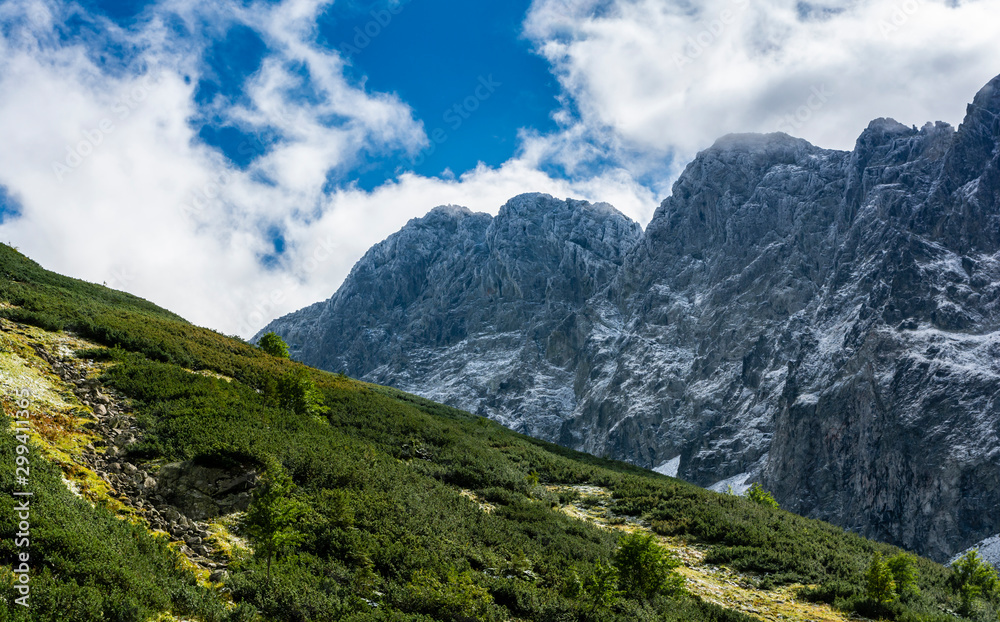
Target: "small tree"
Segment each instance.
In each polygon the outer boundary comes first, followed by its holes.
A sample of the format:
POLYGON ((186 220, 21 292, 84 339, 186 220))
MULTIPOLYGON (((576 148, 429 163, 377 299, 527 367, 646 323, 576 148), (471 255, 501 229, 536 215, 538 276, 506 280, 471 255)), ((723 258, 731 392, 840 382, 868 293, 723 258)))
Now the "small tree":
POLYGON ((747 499, 757 504, 779 509, 779 505, 771 493, 765 490, 758 482, 754 482, 749 489, 746 494, 747 499))
POLYGON ((283 376, 278 383, 278 397, 282 406, 288 408, 298 414, 306 414, 319 417, 328 413, 330 409, 325 404, 325 397, 315 384, 300 368, 283 376))
POLYGON ((253 492, 251 502, 243 522, 244 530, 254 546, 254 554, 267 559, 267 579, 270 580, 271 565, 273 557, 286 547, 300 544, 305 536, 296 529, 297 522, 310 511, 308 506, 293 497, 295 486, 290 477, 283 469, 278 461, 272 458, 268 460, 267 466, 261 482, 253 492))
POLYGON ((413 607, 419 611, 433 615, 437 619, 455 622, 470 620, 478 620, 483 621, 496 619, 492 596, 488 590, 477 583, 475 574, 470 571, 460 573, 453 568, 449 568, 445 581, 441 581, 435 573, 427 569, 416 570, 407 588, 408 595, 413 607))
POLYGON ((289 358, 289 348, 285 341, 277 334, 273 332, 268 332, 259 339, 258 346, 266 353, 279 358, 289 358))
POLYGON ((895 590, 896 586, 892 573, 880 553, 876 552, 871 561, 865 573, 865 593, 868 598, 880 604, 892 602, 896 596, 895 590))
POLYGON ((996 600, 1000 589, 1000 580, 995 569, 979 557, 977 550, 972 550, 961 557, 952 564, 952 573, 949 579, 949 583, 961 599, 960 614, 967 616, 973 612, 975 599, 980 598, 988 600, 996 600))
POLYGON ((612 565, 607 565, 599 560, 595 565, 594 570, 583 583, 582 589, 584 594, 592 603, 590 611, 592 612, 600 606, 607 607, 613 604, 622 593, 619 589, 619 577, 617 569, 612 565))
POLYGON ((892 575, 895 584, 896 592, 900 596, 906 596, 910 597, 919 595, 920 592, 917 583, 918 574, 914 561, 913 556, 902 552, 886 560, 886 564, 892 575))
POLYGON ((629 533, 619 540, 620 547, 615 553, 613 561, 619 576, 619 585, 624 592, 634 597, 650 598, 658 593, 669 593, 680 589, 683 584, 683 577, 672 571, 681 564, 670 552, 657 544, 652 534, 629 533))

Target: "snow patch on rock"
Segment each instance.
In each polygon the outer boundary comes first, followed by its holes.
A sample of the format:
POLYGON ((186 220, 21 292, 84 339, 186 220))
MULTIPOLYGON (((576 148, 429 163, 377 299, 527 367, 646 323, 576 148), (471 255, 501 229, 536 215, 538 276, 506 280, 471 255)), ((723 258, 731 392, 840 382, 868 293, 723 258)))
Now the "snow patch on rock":
POLYGON ((744 495, 750 488, 754 482, 753 482, 751 473, 741 473, 741 474, 722 480, 708 487, 709 490, 720 493, 726 493, 730 491, 738 495, 744 495))
POLYGON ((961 557, 970 551, 977 550, 979 556, 999 570, 1000 570, 1000 533, 984 540, 960 553, 951 558, 948 563, 949 566, 961 557))
POLYGON ((681 458, 680 454, 674 458, 667 461, 654 468, 653 471, 669 477, 677 477, 680 465, 681 458))

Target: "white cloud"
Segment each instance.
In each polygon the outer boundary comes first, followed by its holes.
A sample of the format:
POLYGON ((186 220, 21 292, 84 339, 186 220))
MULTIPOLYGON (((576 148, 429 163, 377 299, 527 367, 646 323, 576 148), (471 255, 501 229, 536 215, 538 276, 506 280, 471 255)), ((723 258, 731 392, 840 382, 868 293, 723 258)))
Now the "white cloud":
POLYGON ((684 161, 725 133, 786 131, 824 147, 848 149, 871 119, 887 115, 912 125, 937 120, 959 123, 974 92, 1000 71, 995 24, 1000 23, 1000 4, 986 0, 827 0, 816 2, 789 0, 709 0, 696 3, 656 0, 535 0, 525 28, 581 111, 581 123, 590 128, 610 128, 628 148, 639 153, 676 153, 684 161))
MULTIPOLYGON (((200 51, 197 40, 186 42, 195 49, 172 50, 155 16, 139 34, 120 33, 111 22, 101 25, 144 52, 134 68, 116 75, 97 66, 84 45, 58 43, 52 29, 52 13, 70 9, 50 3, 5 3, 0 19, 15 34, 0 41, 0 180, 22 204, 21 217, 2 223, 0 235, 51 269, 124 289, 158 302, 199 323, 248 336, 255 328, 239 324, 239 287, 250 284, 270 290, 283 284, 303 252, 309 252, 319 235, 302 224, 324 205, 321 191, 328 170, 353 160, 366 143, 414 151, 427 139, 407 106, 394 97, 367 94, 346 84, 337 58, 297 41, 295 31, 301 21, 275 18, 281 7, 242 15, 264 33, 274 53, 248 85, 249 103, 227 111, 230 120, 251 130, 269 126, 283 133, 283 141, 245 171, 233 168, 220 154, 199 142, 189 120, 198 113, 193 101, 200 51), (284 96, 283 88, 293 79, 286 67, 291 61, 306 64, 317 86, 330 94, 318 104, 297 103, 284 96), (259 260, 273 250, 267 231, 272 224, 295 232, 285 264, 269 270, 259 260), (334 113, 347 120, 341 127, 329 127, 320 120, 334 113)), ((332 286, 313 279, 295 305, 327 296, 332 286)), ((318 3, 295 2, 296 13, 308 21, 318 3)), ((239 20, 242 10, 235 4, 228 7, 239 20)), ((174 10, 196 10, 174 2, 174 10)))
POLYGON ((739 14, 691 64, 674 62, 689 36, 696 39, 733 0, 710 0, 695 14, 663 1, 536 0, 525 29, 552 64, 564 88, 565 109, 555 115, 562 128, 549 136, 523 131, 519 154, 499 168, 482 166, 449 180, 407 174, 370 192, 352 188, 323 193, 329 170, 350 170, 369 150, 387 155, 415 154, 429 142, 422 124, 396 95, 370 93, 345 79, 341 57, 315 45, 314 18, 328 1, 287 0, 282 4, 167 0, 127 32, 105 22, 104 32, 138 50, 136 59, 122 69, 102 68, 84 45, 59 42, 52 28, 74 7, 66 3, 12 0, 0 7, 0 181, 21 203, 23 216, 0 223, 0 236, 51 269, 134 292, 203 325, 248 337, 272 318, 330 296, 366 249, 436 205, 453 203, 492 213, 516 193, 535 191, 611 203, 640 222, 646 222, 689 155, 728 131, 769 131, 808 100, 812 87, 826 87, 829 96, 797 133, 824 146, 848 147, 870 118, 888 114, 910 124, 938 118, 957 122, 973 93, 1000 68, 990 66, 996 50, 984 25, 997 22, 998 9, 986 2, 969 2, 954 10, 930 0, 884 38, 877 25, 881 15, 890 15, 892 2, 826 3, 845 11, 824 21, 800 21, 794 3, 773 0, 735 7, 739 14), (274 132, 282 137, 242 171, 199 140, 190 120, 201 114, 193 99, 204 49, 233 23, 247 24, 265 39, 270 54, 245 86, 246 99, 218 104, 212 112, 249 132, 274 132), (314 102, 286 96, 298 84, 304 66, 319 97, 314 102), (287 250, 267 267, 260 258, 273 252, 270 229, 282 231, 287 250), (175 12, 194 34, 180 41, 160 15, 175 12))
POLYGON ((428 140, 409 107, 395 96, 368 93, 347 83, 339 56, 313 46, 312 22, 324 3, 292 0, 281 5, 242 8, 238 3, 206 5, 177 1, 167 4, 193 27, 202 18, 224 33, 223 19, 246 23, 264 36, 271 53, 246 86, 247 101, 218 107, 215 112, 248 131, 277 131, 283 139, 242 171, 231 166, 218 152, 201 144, 189 121, 199 113, 193 101, 203 41, 173 42, 156 15, 150 16, 139 34, 124 33, 108 22, 105 29, 143 51, 135 69, 116 75, 97 66, 83 45, 60 44, 51 30, 61 6, 36 2, 5 3, 0 14, 3 24, 19 24, 14 37, 0 38, 0 182, 23 204, 22 217, 0 224, 0 239, 9 240, 50 269, 120 288, 150 299, 202 325, 249 337, 271 318, 330 296, 365 249, 438 204, 454 203, 493 213, 510 197, 527 190, 614 200, 637 213, 648 209, 655 199, 618 171, 577 185, 554 180, 519 159, 497 169, 481 167, 451 181, 407 175, 371 193, 349 188, 326 196, 322 191, 329 170, 352 165, 363 149, 416 153, 428 140), (306 67, 320 98, 310 104, 285 95, 300 77, 288 68, 293 62, 306 67), (269 229, 282 230, 288 250, 269 268, 259 258, 272 252, 269 229), (346 120, 334 126, 323 121, 330 116, 346 120))

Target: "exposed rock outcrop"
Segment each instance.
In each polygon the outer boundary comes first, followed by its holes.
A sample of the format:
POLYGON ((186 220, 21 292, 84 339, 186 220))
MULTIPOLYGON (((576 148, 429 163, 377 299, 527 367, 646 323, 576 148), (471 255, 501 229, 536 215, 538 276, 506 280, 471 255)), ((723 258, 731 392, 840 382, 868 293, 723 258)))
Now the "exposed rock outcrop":
POLYGON ((292 314, 279 328, 294 357, 322 368, 363 376, 371 381, 420 388, 417 392, 440 401, 491 414, 509 426, 537 436, 550 437, 557 435, 566 413, 575 408, 574 371, 569 367, 588 331, 582 312, 590 298, 605 289, 641 236, 641 227, 608 205, 556 200, 546 195, 532 194, 511 199, 495 217, 452 206, 437 208, 373 248, 356 264, 348 280, 332 299, 292 314))
POLYGON ((128 401, 100 383, 87 362, 68 353, 63 357, 36 344, 35 351, 70 388, 83 406, 92 411, 95 419, 92 429, 99 439, 85 448, 81 457, 82 463, 110 486, 112 495, 147 521, 150 528, 167 532, 181 552, 196 565, 219 572, 227 566, 228 558, 214 549, 209 541, 208 521, 248 508, 250 491, 260 477, 254 469, 225 469, 209 468, 186 462, 163 465, 145 464, 128 459, 125 448, 141 439, 142 432, 136 422, 128 401))
POLYGON ((164 465, 157 471, 157 481, 155 485, 158 495, 192 520, 203 521, 247 509, 251 499, 251 490, 259 475, 252 469, 226 469, 205 467, 189 462, 177 462, 164 465))

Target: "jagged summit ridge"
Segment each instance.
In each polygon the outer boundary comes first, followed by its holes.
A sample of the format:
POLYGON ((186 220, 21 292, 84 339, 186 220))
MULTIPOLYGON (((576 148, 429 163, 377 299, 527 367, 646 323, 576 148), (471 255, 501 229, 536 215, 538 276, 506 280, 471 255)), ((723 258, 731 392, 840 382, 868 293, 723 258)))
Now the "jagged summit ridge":
POLYGON ((432 223, 419 218, 367 254, 334 298, 268 326, 289 339, 296 358, 470 409, 530 434, 670 472, 704 486, 761 480, 787 508, 944 559, 1000 529, 1000 405, 1000 77, 980 91, 958 130, 940 122, 917 128, 878 118, 865 129, 851 152, 827 150, 783 134, 725 136, 691 161, 645 230, 610 208, 538 195, 516 196, 494 217, 469 213, 432 223))
POLYGON ((538 193, 516 196, 503 206, 496 217, 453 206, 435 208, 427 216, 411 220, 403 229, 374 247, 360 260, 335 297, 279 320, 267 329, 279 331, 288 341, 293 357, 369 379, 387 379, 399 385, 421 384, 420 392, 475 411, 486 411, 514 428, 551 438, 565 413, 575 407, 572 375, 547 361, 573 349, 559 338, 559 327, 607 284, 641 236, 642 228, 609 205, 558 199, 538 193), (534 339, 547 334, 546 345, 540 349, 534 339))

